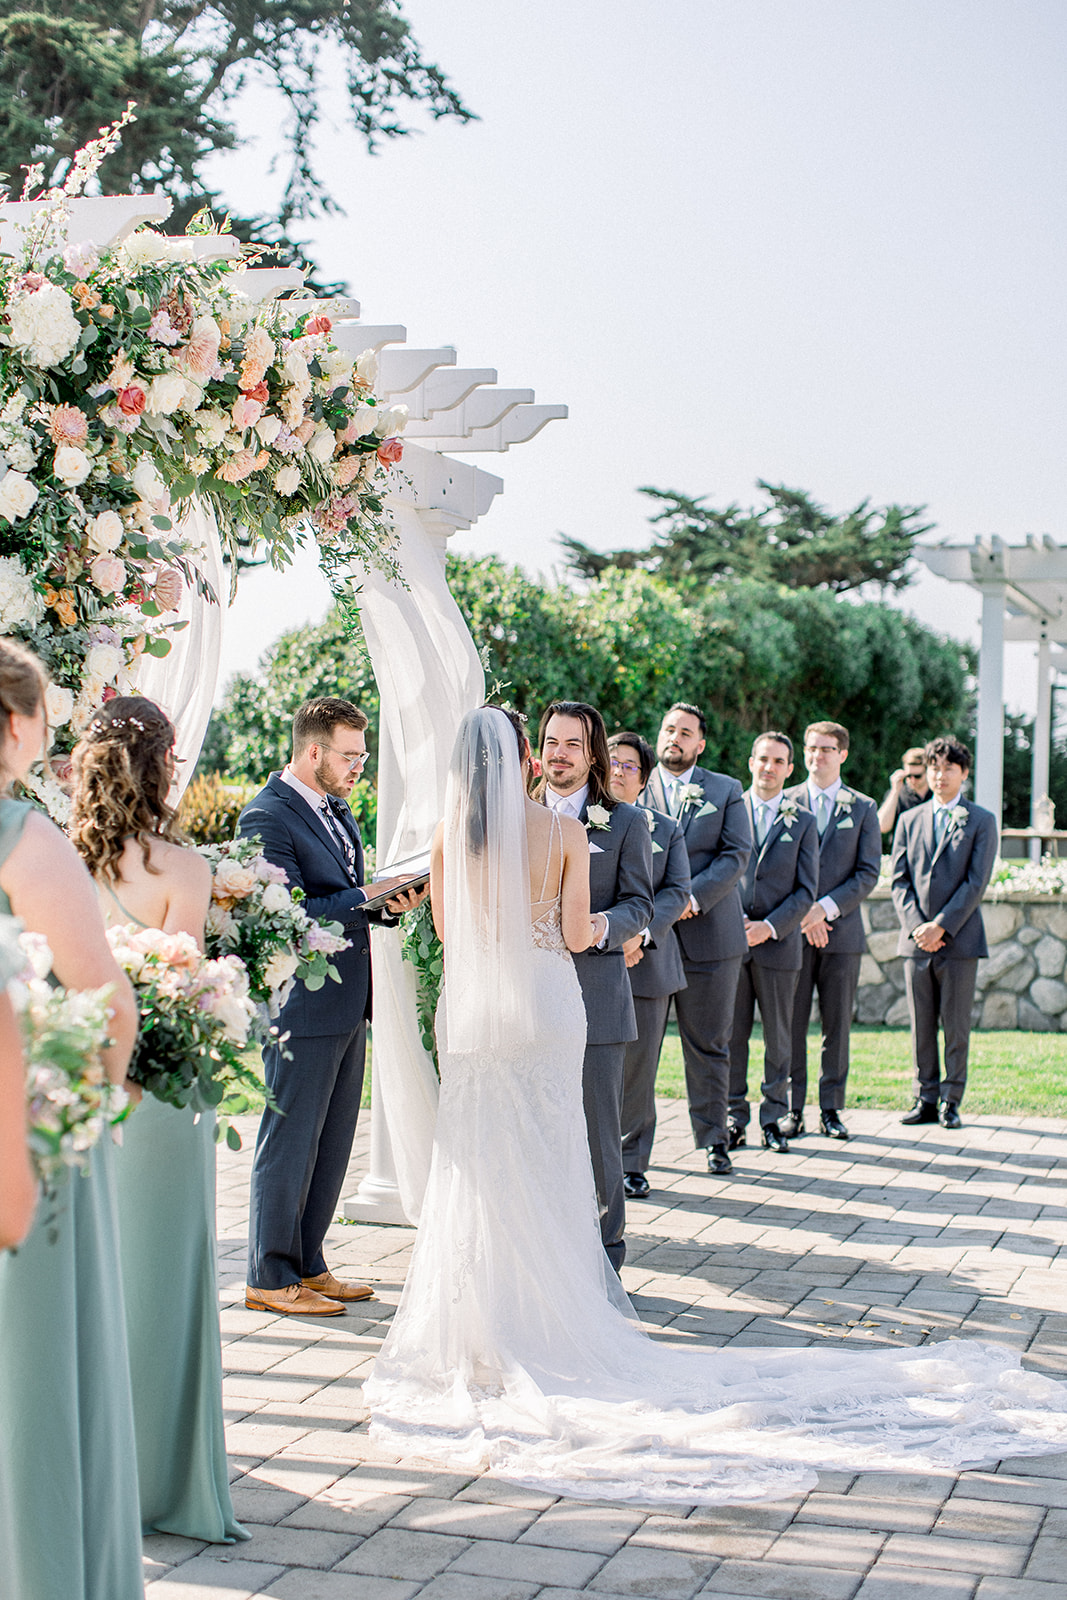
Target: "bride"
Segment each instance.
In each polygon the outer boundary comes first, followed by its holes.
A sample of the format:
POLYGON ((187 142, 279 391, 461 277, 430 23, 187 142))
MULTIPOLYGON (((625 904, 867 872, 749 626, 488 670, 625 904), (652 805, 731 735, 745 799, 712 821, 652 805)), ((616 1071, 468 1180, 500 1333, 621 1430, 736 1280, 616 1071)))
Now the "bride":
POLYGON ((396 1317, 365 1388, 374 1438, 398 1450, 577 1497, 719 1503, 786 1496, 815 1485, 817 1469, 912 1471, 969 1468, 1013 1455, 1067 1450, 1067 1386, 1021 1369, 1018 1354, 998 1345, 951 1339, 929 1347, 858 1352, 803 1348, 677 1350, 646 1336, 602 1249, 582 1105, 583 1005, 571 955, 601 937, 589 915, 587 838, 579 822, 532 803, 525 792, 530 750, 519 718, 485 706, 464 718, 452 756, 444 820, 434 840, 430 883, 434 921, 445 943, 446 981, 437 1019, 442 1094, 431 1170, 410 1268, 396 1317))

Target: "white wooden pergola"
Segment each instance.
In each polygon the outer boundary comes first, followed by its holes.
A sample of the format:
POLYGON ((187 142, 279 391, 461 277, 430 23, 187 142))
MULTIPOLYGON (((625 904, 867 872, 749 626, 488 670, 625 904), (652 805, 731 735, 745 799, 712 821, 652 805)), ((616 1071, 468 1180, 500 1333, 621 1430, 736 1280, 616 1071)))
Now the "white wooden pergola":
POLYGON ((1030 535, 1022 545, 1009 545, 996 535, 980 536, 968 545, 944 543, 917 546, 914 553, 934 573, 953 582, 963 582, 982 595, 975 800, 993 812, 1000 824, 1002 810, 1004 702, 1003 691, 1004 645, 1006 641, 1034 642, 1037 646, 1037 708, 1033 749, 1031 823, 1038 827, 1037 807, 1048 792, 1050 767, 1053 674, 1067 668, 1067 546, 1047 536, 1030 535))

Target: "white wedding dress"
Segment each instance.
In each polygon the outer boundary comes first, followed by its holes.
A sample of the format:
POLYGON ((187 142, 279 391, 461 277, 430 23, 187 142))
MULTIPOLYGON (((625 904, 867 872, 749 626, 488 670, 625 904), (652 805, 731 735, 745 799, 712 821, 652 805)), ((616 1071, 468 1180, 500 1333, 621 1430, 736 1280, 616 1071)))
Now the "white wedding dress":
POLYGON ((365 1388, 373 1437, 404 1455, 418 1455, 565 1496, 715 1504, 784 1497, 815 1485, 817 1469, 917 1471, 971 1467, 1012 1455, 1067 1450, 1067 1385, 1022 1370, 1015 1350, 955 1339, 916 1349, 855 1352, 806 1348, 678 1350, 645 1335, 602 1249, 584 1121, 581 1080, 586 1018, 574 965, 561 937, 559 895, 531 905, 532 948, 527 948, 537 1026, 536 1037, 503 1053, 497 1048, 449 1054, 444 1000, 438 1014, 441 1097, 432 1167, 407 1280, 397 1314, 365 1388))

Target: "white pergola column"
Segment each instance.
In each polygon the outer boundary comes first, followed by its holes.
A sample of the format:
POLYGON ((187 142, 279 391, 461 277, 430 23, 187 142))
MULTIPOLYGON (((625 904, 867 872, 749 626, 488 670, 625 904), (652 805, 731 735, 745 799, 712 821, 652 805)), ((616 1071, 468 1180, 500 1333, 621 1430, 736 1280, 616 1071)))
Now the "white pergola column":
MULTIPOLYGON (((1031 811, 1031 826, 1039 826, 1038 803, 1049 793, 1050 773, 1052 692, 1051 669, 1051 648, 1047 628, 1043 628, 1038 641, 1037 662, 1037 699, 1032 758, 1031 811)), ((1041 858, 1041 840, 1032 840, 1029 853, 1035 860, 1041 858)))
POLYGON ((1005 599, 1006 585, 1002 582, 981 585, 982 601, 975 796, 978 803, 994 813, 999 828, 1001 822, 1003 791, 1003 682, 1005 599))

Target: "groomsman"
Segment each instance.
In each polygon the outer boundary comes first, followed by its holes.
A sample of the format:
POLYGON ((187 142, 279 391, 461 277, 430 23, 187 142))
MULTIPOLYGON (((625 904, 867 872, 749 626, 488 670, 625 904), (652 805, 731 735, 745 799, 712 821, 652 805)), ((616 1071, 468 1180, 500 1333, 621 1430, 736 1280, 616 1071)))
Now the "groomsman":
POLYGON ((815 900, 818 878, 818 840, 814 815, 783 795, 784 783, 793 771, 793 745, 786 734, 771 730, 756 739, 748 764, 754 782, 743 798, 756 843, 741 888, 747 947, 737 988, 729 1049, 730 1071, 729 1111, 731 1148, 745 1144, 750 1111, 747 1085, 749 1042, 757 1002, 763 1025, 765 1057, 760 1122, 764 1146, 782 1154, 789 1150, 781 1125, 788 1110, 792 1010, 802 959, 801 921, 815 900))
POLYGON ((997 823, 992 813, 962 798, 962 788, 970 769, 970 753, 953 738, 937 738, 924 747, 927 772, 933 803, 915 807, 899 818, 892 853, 892 895, 901 925, 898 953, 905 957, 904 970, 912 1033, 915 1101, 901 1121, 906 1125, 937 1122, 952 1129, 961 1127, 959 1108, 966 1085, 969 1038, 978 960, 988 955, 981 905, 997 852, 997 823), (945 1033, 943 1076, 938 1053, 938 1023, 945 1033))
POLYGON ((780 1126, 787 1140, 804 1133, 803 1113, 807 1088, 807 1032, 814 990, 818 992, 822 1031, 819 1099, 821 1132, 845 1141, 849 1134, 839 1114, 845 1104, 851 1026, 862 956, 866 949, 860 906, 878 881, 881 859, 880 829, 874 801, 843 785, 840 774, 849 750, 849 731, 834 721, 819 721, 805 728, 804 755, 809 780, 784 792, 815 815, 819 844, 818 899, 801 921, 802 962, 793 1009, 790 1079, 790 1110, 780 1126))
POLYGON ((587 1042, 583 1066, 583 1097, 604 1249, 617 1272, 624 1262, 625 1201, 621 1152, 621 1122, 625 1047, 638 1033, 623 947, 650 925, 654 914, 651 840, 646 818, 637 807, 618 802, 610 789, 610 761, 605 727, 600 713, 584 702, 556 701, 545 710, 539 727, 539 749, 544 777, 538 796, 551 808, 580 818, 589 832, 591 912, 598 925, 593 947, 573 957, 587 1014, 587 1042))
POLYGON ((698 706, 678 701, 665 714, 657 740, 658 763, 641 798, 644 804, 678 818, 684 835, 691 876, 690 903, 675 925, 687 984, 674 998, 683 1055, 690 1118, 696 1148, 707 1150, 708 1171, 717 1176, 733 1171, 728 1155, 727 1105, 729 1082, 728 1050, 736 988, 746 941, 738 886, 752 850, 752 835, 739 781, 696 765, 706 743, 706 720, 698 706))
MULTIPOLYGON (((622 1122, 622 1156, 626 1197, 643 1199, 651 1191, 647 1177, 656 1126, 655 1081, 671 996, 687 986, 673 924, 690 900, 690 872, 681 825, 668 814, 645 808, 651 838, 654 911, 650 925, 623 946, 632 990, 638 1037, 625 1046, 622 1122)), ((612 792, 618 800, 635 805, 654 768, 654 752, 641 736, 628 731, 616 733, 609 741, 612 792)))

